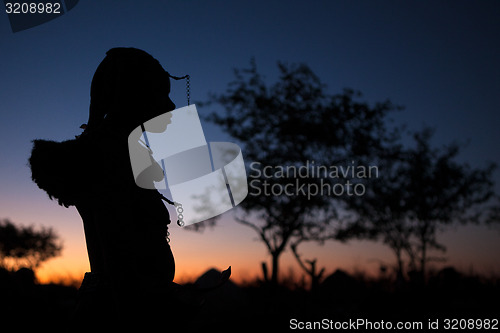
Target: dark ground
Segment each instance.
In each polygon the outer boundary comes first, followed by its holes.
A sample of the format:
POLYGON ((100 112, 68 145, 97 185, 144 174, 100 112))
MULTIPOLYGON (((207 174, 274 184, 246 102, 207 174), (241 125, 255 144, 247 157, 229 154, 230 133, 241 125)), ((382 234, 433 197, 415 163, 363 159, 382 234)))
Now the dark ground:
MULTIPOLYGON (((187 310, 185 317, 178 323, 182 332, 207 330, 240 332, 249 331, 283 332, 290 329, 292 319, 296 319, 294 326, 311 322, 347 322, 359 319, 376 322, 420 321, 426 329, 429 320, 434 321, 438 318, 442 329, 445 319, 498 319, 500 315, 500 279, 489 279, 464 275, 451 268, 446 268, 429 277, 426 285, 413 281, 396 282, 390 278, 374 280, 355 278, 342 271, 337 271, 325 279, 316 290, 310 291, 299 287, 295 288, 280 286, 276 287, 257 281, 245 286, 238 286, 230 281, 218 289, 207 293, 204 305, 197 311, 187 310)), ((3 327, 11 327, 10 332, 32 332, 33 328, 51 332, 61 331, 72 332, 77 330, 68 322, 77 300, 77 288, 53 284, 36 284, 32 270, 22 269, 16 272, 0 271, 0 321, 3 327)), ((197 286, 213 285, 219 273, 211 269, 197 280, 197 286)), ((165 328, 155 331, 162 332, 179 331, 172 329, 169 314, 165 313, 165 328)))

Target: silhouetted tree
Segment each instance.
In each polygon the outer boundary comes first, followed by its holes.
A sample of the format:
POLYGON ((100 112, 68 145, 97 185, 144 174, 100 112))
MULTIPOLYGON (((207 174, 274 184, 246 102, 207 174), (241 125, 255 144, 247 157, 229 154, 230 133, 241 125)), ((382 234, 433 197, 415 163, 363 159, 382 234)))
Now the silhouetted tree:
POLYGON ((11 268, 27 267, 31 269, 36 268, 43 262, 60 254, 62 249, 62 244, 57 236, 51 228, 41 227, 38 231, 32 226, 17 226, 7 219, 5 219, 0 222, 0 267, 11 268))
POLYGON ((335 228, 334 222, 337 215, 337 196, 324 192, 336 184, 346 187, 349 176, 335 178, 325 174, 312 174, 317 165, 328 166, 339 164, 357 165, 368 161, 373 151, 380 151, 391 137, 385 125, 385 117, 388 112, 398 108, 388 101, 372 105, 359 101, 361 93, 346 89, 340 94, 327 94, 325 86, 306 64, 286 65, 278 62, 279 80, 270 86, 266 85, 253 60, 249 69, 235 70, 235 80, 230 83, 225 93, 211 95, 210 104, 216 103, 224 107, 224 112, 212 112, 207 119, 219 125, 243 146, 243 154, 249 170, 249 194, 240 206, 240 215, 235 218, 240 223, 254 230, 265 245, 272 259, 271 282, 278 283, 279 257, 287 247, 299 239, 306 241, 321 241, 331 237, 335 228), (302 175, 292 174, 299 169, 303 171, 302 175), (309 174, 304 176, 307 169, 309 174))
POLYGON ((338 230, 338 239, 361 238, 379 238, 392 249, 396 256, 399 277, 403 277, 404 267, 403 254, 407 254, 409 269, 416 269, 424 278, 428 261, 434 259, 428 255, 430 250, 445 251, 445 246, 437 241, 437 232, 447 225, 455 223, 478 223, 487 221, 497 208, 489 209, 484 206, 494 196, 492 176, 495 166, 490 164, 483 168, 473 168, 466 163, 460 163, 455 159, 463 147, 456 143, 439 148, 432 148, 430 141, 434 130, 427 128, 414 134, 414 146, 401 148, 400 152, 390 158, 378 159, 382 170, 378 179, 370 179, 366 193, 361 197, 346 197, 349 208, 357 214, 346 227, 338 230))
POLYGON ((290 247, 294 256, 302 269, 307 273, 310 278, 311 282, 311 290, 316 290, 320 282, 323 277, 325 270, 325 266, 318 270, 317 263, 317 258, 309 260, 307 259, 302 259, 300 253, 298 252, 298 248, 299 244, 303 242, 300 238, 290 245, 290 247))

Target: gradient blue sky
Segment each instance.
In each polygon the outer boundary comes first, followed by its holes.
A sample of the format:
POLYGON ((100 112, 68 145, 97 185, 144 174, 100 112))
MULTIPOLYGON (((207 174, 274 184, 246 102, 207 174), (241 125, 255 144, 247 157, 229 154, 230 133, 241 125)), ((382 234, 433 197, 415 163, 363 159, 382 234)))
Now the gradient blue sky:
MULTIPOLYGON (((45 273, 83 271, 88 269, 81 222, 76 211, 59 207, 31 182, 27 164, 33 138, 64 140, 80 133, 79 126, 87 121, 90 83, 93 73, 108 49, 118 46, 132 46, 146 50, 159 60, 166 70, 175 75, 191 74, 192 100, 204 101, 209 92, 222 92, 232 77, 232 68, 247 67, 251 57, 255 57, 259 69, 271 82, 277 75, 276 61, 306 62, 328 86, 328 92, 335 93, 346 87, 360 89, 368 101, 390 100, 405 107, 404 111, 394 116, 397 122, 406 122, 413 130, 429 124, 437 128, 435 143, 439 145, 455 140, 471 140, 460 158, 474 166, 483 166, 488 160, 500 164, 498 145, 500 141, 500 1, 163 1, 81 1, 73 10, 50 22, 22 32, 12 33, 6 13, 0 14, 0 218, 8 217, 21 224, 41 224, 54 227, 65 242, 64 256, 44 265, 45 273)), ((268 259, 263 245, 255 241, 251 230, 235 224, 228 213, 220 226, 201 235, 173 228, 173 249, 177 259, 178 271, 186 276, 197 274, 212 265, 223 267, 240 261, 240 277, 258 274, 260 260, 268 259)), ((493 254, 500 252, 498 228, 462 227, 448 231, 441 239, 448 245, 450 262, 464 268, 471 267, 500 272, 498 260, 493 254)), ((390 252, 379 244, 356 242, 347 245, 332 243, 320 248, 304 247, 304 256, 317 256, 328 269, 363 267, 375 257, 390 262, 390 252)), ((178 107, 186 105, 184 82, 175 82, 171 96, 178 107)), ((203 122, 207 140, 212 141, 228 139, 218 128, 203 122)), ((284 266, 297 267, 287 253, 284 266)), ((495 178, 499 191, 500 176, 497 171, 495 178)), ((210 111, 199 108, 201 114, 210 111)))

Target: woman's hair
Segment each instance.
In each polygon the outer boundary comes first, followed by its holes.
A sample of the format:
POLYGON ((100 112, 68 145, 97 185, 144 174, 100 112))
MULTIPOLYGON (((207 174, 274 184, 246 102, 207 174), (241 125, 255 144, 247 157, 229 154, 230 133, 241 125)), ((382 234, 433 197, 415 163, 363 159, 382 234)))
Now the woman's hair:
POLYGON ((170 90, 169 74, 164 70, 158 61, 146 52, 135 48, 113 48, 108 51, 105 58, 98 67, 93 77, 91 85, 91 101, 88 121, 85 132, 90 132, 102 126, 106 122, 120 123, 132 128, 151 118, 150 113, 155 99, 161 94, 168 94, 170 90))

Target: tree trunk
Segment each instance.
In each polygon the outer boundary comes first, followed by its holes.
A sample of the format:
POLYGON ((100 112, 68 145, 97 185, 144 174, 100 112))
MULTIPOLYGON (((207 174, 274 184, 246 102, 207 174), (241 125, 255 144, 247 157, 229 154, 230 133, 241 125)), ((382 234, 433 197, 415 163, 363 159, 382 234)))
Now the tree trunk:
POLYGON ((425 222, 421 227, 420 234, 421 251, 420 264, 420 276, 421 282, 425 283, 426 279, 426 272, 427 252, 427 246, 429 238, 428 235, 431 234, 432 236, 432 230, 430 224, 430 222, 426 221, 425 222))
POLYGON ((278 284, 278 280, 279 262, 279 257, 281 253, 282 252, 274 252, 270 255, 272 255, 272 269, 271 282, 273 285, 277 285, 278 284))
POLYGON ((402 258, 402 254, 400 249, 396 249, 395 252, 397 259, 397 281, 402 283, 405 279, 404 278, 404 264, 402 258))

